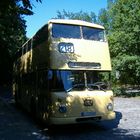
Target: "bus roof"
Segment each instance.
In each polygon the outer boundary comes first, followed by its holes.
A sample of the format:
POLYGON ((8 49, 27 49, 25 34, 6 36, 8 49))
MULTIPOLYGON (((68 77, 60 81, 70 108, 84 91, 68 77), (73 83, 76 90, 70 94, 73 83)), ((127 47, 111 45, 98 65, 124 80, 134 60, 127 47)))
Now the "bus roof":
POLYGON ((80 20, 76 20, 66 19, 52 19, 51 21, 50 19, 48 23, 54 23, 65 24, 69 24, 78 25, 87 26, 91 27, 104 29, 104 27, 100 25, 88 22, 80 20))

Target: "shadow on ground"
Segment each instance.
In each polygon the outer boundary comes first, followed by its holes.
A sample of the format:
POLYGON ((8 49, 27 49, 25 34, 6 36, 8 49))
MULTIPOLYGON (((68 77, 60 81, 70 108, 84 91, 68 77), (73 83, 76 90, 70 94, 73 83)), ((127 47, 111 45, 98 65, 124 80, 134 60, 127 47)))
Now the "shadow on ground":
POLYGON ((45 130, 42 129, 42 133, 49 135, 49 137, 53 140, 139 140, 140 138, 140 136, 136 136, 136 135, 129 134, 129 130, 122 129, 117 126, 119 125, 121 118, 122 120, 122 113, 120 112, 116 112, 116 119, 108 121, 97 122, 93 123, 89 123, 73 125, 68 125, 54 126, 45 130))
POLYGON ((135 132, 138 130, 132 130, 130 127, 131 131, 131 134, 129 129, 124 129, 119 127, 119 124, 122 118, 122 113, 116 111, 116 119, 110 121, 106 121, 91 123, 80 124, 74 125, 65 125, 49 127, 43 125, 38 123, 32 119, 29 115, 16 108, 15 107, 14 103, 10 101, 13 99, 13 98, 9 92, 9 90, 5 92, 7 94, 2 94, 4 93, 4 89, 0 89, 0 95, 2 99, 7 103, 3 104, 0 100, 0 108, 1 106, 0 113, 0 138, 6 140, 14 139, 27 140, 49 140, 47 139, 56 140, 138 140, 140 139, 140 135, 135 134, 137 133, 132 133, 133 131, 135 132))

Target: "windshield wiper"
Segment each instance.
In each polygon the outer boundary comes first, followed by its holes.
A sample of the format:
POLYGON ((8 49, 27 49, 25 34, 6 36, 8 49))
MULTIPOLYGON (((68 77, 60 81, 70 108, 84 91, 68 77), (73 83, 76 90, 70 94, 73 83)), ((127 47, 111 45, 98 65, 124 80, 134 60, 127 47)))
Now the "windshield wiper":
POLYGON ((85 85, 83 84, 76 84, 74 85, 67 90, 65 91, 69 92, 74 89, 80 89, 78 90, 83 89, 85 88, 85 85))
POLYGON ((103 82, 97 82, 93 84, 87 84, 87 89, 90 90, 103 90, 105 92, 107 91, 104 89, 107 89, 107 85, 103 82))

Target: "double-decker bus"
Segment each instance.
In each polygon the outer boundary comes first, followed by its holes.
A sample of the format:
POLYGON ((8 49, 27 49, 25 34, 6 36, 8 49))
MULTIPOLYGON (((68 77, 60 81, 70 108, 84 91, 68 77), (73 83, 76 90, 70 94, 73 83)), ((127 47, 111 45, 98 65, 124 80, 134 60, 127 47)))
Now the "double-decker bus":
POLYGON ((115 115, 113 101, 113 93, 109 84, 111 67, 110 56, 109 52, 108 43, 106 39, 104 27, 99 25, 83 21, 75 20, 68 20, 52 19, 45 25, 30 39, 21 47, 16 54, 16 58, 14 64, 14 69, 13 92, 15 96, 15 100, 17 104, 18 104, 38 118, 49 124, 69 124, 87 122, 91 121, 95 121, 110 120, 115 118, 115 115))

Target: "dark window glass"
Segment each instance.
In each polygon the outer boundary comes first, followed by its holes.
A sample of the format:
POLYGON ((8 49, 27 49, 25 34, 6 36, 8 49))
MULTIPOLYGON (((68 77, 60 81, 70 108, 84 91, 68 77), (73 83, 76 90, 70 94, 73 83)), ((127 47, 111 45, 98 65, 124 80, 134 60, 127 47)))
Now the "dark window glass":
POLYGON ((61 77, 61 72, 59 71, 54 70, 52 71, 51 69, 48 73, 49 86, 50 90, 55 91, 64 91, 64 89, 61 77))
POLYGON ((27 51, 30 51, 31 49, 31 40, 28 41, 28 46, 27 51))
POLYGON ((17 60, 20 56, 21 58, 22 52, 22 48, 18 50, 15 55, 14 60, 17 60))
POLYGON ((53 24, 52 32, 52 36, 55 38, 79 38, 77 39, 81 38, 80 30, 80 26, 71 25, 63 24, 53 24))
POLYGON ((41 89, 47 89, 48 87, 48 77, 47 79, 48 75, 48 72, 46 71, 42 71, 38 72, 38 81, 37 79, 38 83, 38 87, 41 89))
POLYGON ((105 33, 103 29, 94 28, 88 27, 82 27, 83 37, 84 39, 98 41, 106 41, 105 38, 105 33))
POLYGON ((26 52, 26 48, 27 48, 25 44, 22 49, 23 49, 23 56, 26 52))
POLYGON ((33 47, 32 45, 33 48, 37 47, 41 44, 48 40, 48 25, 43 26, 38 32, 37 32, 33 38, 33 47))
POLYGON ((58 71, 52 70, 54 71, 49 71, 48 76, 49 82, 49 86, 51 90, 60 91, 65 91, 74 90, 72 89, 77 90, 81 90, 85 89, 84 82, 84 77, 83 72, 73 71, 62 71, 56 70, 58 71))
POLYGON ((93 71, 88 71, 87 73, 86 71, 87 83, 87 88, 90 90, 104 90, 102 91, 109 89, 110 88, 108 83, 109 79, 106 79, 105 76, 106 75, 110 73, 101 72, 93 71))

